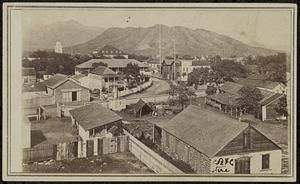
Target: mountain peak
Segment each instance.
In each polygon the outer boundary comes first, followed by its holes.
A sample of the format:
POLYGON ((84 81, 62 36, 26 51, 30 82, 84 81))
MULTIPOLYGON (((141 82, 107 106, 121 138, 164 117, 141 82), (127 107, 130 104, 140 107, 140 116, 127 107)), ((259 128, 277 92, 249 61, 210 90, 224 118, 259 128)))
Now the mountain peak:
POLYGON ((193 56, 205 56, 209 55, 213 56, 218 55, 228 57, 232 55, 240 56, 273 54, 275 51, 267 49, 250 46, 230 37, 202 29, 192 29, 181 26, 169 26, 161 24, 156 24, 152 26, 140 28, 136 27, 118 28, 116 27, 108 29, 100 35, 93 39, 85 43, 77 45, 72 47, 74 52, 87 53, 91 52, 93 50, 97 50, 97 48, 102 47, 106 44, 113 45, 117 48, 131 54, 150 55, 158 55, 159 51, 159 44, 161 44, 162 50, 162 55, 172 55, 175 49, 176 54, 187 54, 193 56))

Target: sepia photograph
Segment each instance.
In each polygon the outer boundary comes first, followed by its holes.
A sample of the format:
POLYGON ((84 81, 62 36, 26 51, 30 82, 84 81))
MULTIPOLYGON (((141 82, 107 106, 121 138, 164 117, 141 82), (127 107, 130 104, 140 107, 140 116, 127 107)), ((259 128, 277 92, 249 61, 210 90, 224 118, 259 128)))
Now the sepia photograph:
POLYGON ((3 158, 2 179, 9 181, 196 181, 296 181, 296 75, 296 52, 297 6, 293 4, 256 4, 158 3, 33 3, 5 3, 3 7, 3 129, 3 158))

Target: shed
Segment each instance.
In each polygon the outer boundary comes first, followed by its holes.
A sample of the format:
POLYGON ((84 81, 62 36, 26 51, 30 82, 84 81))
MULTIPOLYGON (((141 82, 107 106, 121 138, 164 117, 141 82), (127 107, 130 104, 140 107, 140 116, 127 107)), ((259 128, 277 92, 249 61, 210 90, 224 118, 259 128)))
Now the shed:
POLYGON ((135 104, 133 106, 133 112, 137 118, 138 116, 140 117, 144 115, 146 115, 152 113, 153 111, 152 107, 147 103, 145 102, 141 99, 139 99, 139 101, 135 104))
POLYGON ((74 109, 73 109, 69 111, 72 119, 72 123, 77 127, 79 136, 84 140, 86 140, 90 139, 94 137, 102 137, 106 136, 108 132, 107 130, 111 128, 113 126, 121 126, 121 122, 122 118, 119 115, 112 111, 102 106, 101 104, 94 103, 74 109))

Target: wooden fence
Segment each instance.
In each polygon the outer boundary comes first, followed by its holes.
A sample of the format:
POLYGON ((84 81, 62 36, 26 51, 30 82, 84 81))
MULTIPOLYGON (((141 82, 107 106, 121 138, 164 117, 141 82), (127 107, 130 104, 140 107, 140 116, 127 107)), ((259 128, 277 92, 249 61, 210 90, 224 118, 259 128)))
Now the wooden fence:
POLYGON ((160 173, 165 174, 170 173, 183 174, 184 172, 179 169, 173 165, 173 164, 166 160, 162 157, 133 136, 128 132, 124 129, 125 135, 128 135, 129 141, 129 151, 134 155, 141 161, 156 173, 160 173))
POLYGON ((113 153, 120 152, 128 152, 128 136, 119 136, 117 137, 105 137, 96 139, 96 138, 86 141, 79 141, 66 143, 59 143, 51 145, 43 145, 38 147, 32 148, 27 148, 23 149, 23 162, 29 162, 42 161, 51 159, 60 160, 66 160, 74 158, 80 158, 93 156, 113 153))
POLYGON ((42 161, 40 160, 54 159, 55 157, 55 151, 54 145, 44 145, 34 148, 24 148, 23 151, 23 161, 25 162, 42 161))

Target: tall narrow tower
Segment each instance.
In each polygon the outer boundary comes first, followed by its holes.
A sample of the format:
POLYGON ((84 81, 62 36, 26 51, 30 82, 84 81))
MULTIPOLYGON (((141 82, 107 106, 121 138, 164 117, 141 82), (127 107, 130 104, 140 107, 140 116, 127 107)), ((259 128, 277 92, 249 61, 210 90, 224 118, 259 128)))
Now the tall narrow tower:
POLYGON ((62 49, 63 49, 61 42, 56 42, 55 49, 54 48, 55 53, 63 53, 62 49))

